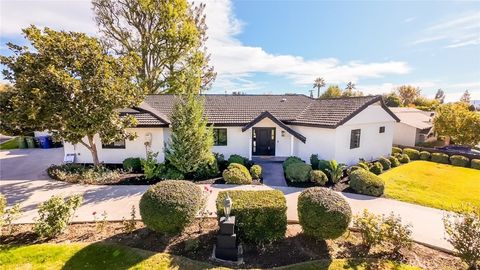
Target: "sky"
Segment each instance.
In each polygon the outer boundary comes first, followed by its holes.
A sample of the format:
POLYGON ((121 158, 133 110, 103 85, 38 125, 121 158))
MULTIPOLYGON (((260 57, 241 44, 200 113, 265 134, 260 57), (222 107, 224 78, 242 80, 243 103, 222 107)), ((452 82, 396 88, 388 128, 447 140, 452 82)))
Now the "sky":
MULTIPOLYGON (((446 93, 446 101, 457 101, 467 88, 473 99, 480 99, 480 1, 272 1, 253 1, 205 0, 208 31, 207 51, 211 54, 211 62, 218 74, 210 93, 229 93, 239 91, 251 94, 275 94, 290 93, 309 94, 315 77, 323 77, 328 84, 337 84, 343 88, 349 80, 356 84, 357 89, 367 94, 378 94, 388 92, 400 85, 408 84, 420 87, 424 96, 433 97, 438 88, 442 88, 446 93)), ((27 44, 21 34, 21 29, 31 24, 49 27, 58 30, 80 31, 98 36, 89 1, 77 0, 48 1, 42 0, 0 0, 0 54, 9 55, 4 43, 27 44)))

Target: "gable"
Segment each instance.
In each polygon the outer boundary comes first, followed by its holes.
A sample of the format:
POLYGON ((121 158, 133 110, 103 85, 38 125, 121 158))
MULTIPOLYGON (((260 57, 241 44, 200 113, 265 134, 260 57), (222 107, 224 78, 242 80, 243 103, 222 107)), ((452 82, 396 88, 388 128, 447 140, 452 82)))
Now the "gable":
POLYGON ((381 102, 377 102, 370 105, 364 109, 359 112, 342 125, 349 125, 368 124, 372 123, 391 122, 397 122, 396 118, 391 112, 387 111, 386 107, 382 106, 381 102))

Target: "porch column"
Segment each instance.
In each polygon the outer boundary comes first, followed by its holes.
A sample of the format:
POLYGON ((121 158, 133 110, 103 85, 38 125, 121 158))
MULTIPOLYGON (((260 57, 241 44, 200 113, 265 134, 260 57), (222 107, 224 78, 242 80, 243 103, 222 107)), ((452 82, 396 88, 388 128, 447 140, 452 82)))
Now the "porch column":
POLYGON ((290 134, 290 156, 294 156, 293 152, 294 146, 294 136, 290 134))
POLYGON ((248 132, 248 137, 249 143, 248 141, 249 148, 248 146, 249 151, 248 156, 250 161, 251 160, 252 160, 252 132, 250 127, 249 129, 245 131, 248 132))

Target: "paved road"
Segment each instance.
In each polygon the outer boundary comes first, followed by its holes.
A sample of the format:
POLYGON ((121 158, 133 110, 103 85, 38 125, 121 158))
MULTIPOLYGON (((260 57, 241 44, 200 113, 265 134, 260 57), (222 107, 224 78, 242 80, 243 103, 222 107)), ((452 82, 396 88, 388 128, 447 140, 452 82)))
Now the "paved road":
MULTIPOLYGON (((61 162, 63 153, 60 149, 27 149, 24 150, 0 151, 0 192, 6 195, 9 205, 20 201, 25 212, 18 222, 25 223, 33 222, 37 215, 35 206, 55 194, 66 196, 73 194, 80 193, 84 195, 84 202, 77 212, 72 221, 93 221, 92 212, 100 213, 107 210, 109 220, 120 220, 124 217, 129 218, 131 207, 135 207, 138 219, 138 203, 141 196, 149 186, 100 186, 76 185, 50 180, 44 171, 50 164, 61 162)), ((412 225, 414 239, 427 244, 450 250, 451 246, 444 238, 444 232, 442 219, 445 213, 444 211, 388 199, 345 193, 339 193, 350 203, 353 213, 360 213, 365 209, 378 214, 388 214, 392 211, 396 214, 401 216, 403 221, 412 225)), ((298 196, 303 189, 288 187, 212 185, 213 191, 209 198, 207 206, 210 211, 215 212, 215 199, 219 191, 234 189, 245 189, 254 190, 277 189, 284 193, 287 201, 287 218, 291 221, 299 221, 296 209, 298 196)))

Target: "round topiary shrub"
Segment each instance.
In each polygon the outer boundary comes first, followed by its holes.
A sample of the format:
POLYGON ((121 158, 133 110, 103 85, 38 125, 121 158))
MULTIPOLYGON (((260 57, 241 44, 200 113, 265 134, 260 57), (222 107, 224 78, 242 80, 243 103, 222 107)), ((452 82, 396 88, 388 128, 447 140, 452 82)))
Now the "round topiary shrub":
POLYGON ((297 163, 306 163, 298 157, 295 156, 291 156, 287 158, 283 163, 283 169, 286 170, 286 169, 290 164, 297 163))
POLYGON ((399 159, 393 156, 390 156, 389 159, 390 163, 391 161, 391 165, 392 169, 394 167, 398 167, 400 165, 400 161, 398 160, 399 159))
POLYGON ((378 161, 380 163, 381 163, 383 170, 387 170, 391 168, 391 164, 390 160, 384 157, 380 157, 378 161))
POLYGON ((295 162, 296 163, 292 163, 286 167, 285 174, 287 179, 292 182, 307 182, 311 179, 310 178, 311 165, 305 163, 295 162))
POLYGON ((251 184, 252 182, 252 177, 249 172, 247 168, 241 164, 236 163, 232 163, 226 168, 228 169, 224 170, 222 175, 224 179, 227 184, 236 184, 240 185, 245 184, 251 184))
POLYGON ((326 174, 323 171, 319 170, 311 170, 310 175, 310 181, 316 184, 317 185, 323 186, 328 182, 328 178, 326 174))
POLYGON ((383 171, 383 167, 381 163, 379 162, 374 162, 370 168, 370 172, 371 172, 377 175, 381 174, 383 171))
POLYGON ((166 180, 151 186, 142 196, 139 205, 142 220, 146 227, 157 232, 171 234, 180 234, 187 226, 193 222, 197 213, 205 202, 201 188, 189 181, 177 180, 166 180))
POLYGON ((142 170, 141 159, 139 158, 128 158, 123 161, 123 168, 125 171, 132 172, 141 172, 142 170))
POLYGON ((469 167, 468 166, 470 162, 468 158, 460 155, 452 155, 450 158, 450 163, 455 166, 465 167, 469 167))
POLYGON ((392 155, 397 154, 395 153, 402 154, 402 149, 398 147, 392 147, 392 155))
POLYGON ((262 175, 262 167, 260 165, 257 164, 253 165, 250 169, 250 173, 253 179, 260 179, 262 175))
POLYGON ((406 148, 404 149, 403 150, 403 154, 407 155, 408 156, 410 160, 418 160, 420 157, 420 152, 418 150, 410 148, 406 148))
POLYGON ((426 160, 426 161, 430 160, 431 155, 430 152, 426 151, 421 151, 420 154, 420 159, 422 160, 426 160))
POLYGON ((246 165, 246 161, 248 161, 248 159, 242 156, 235 154, 234 154, 229 157, 228 162, 229 164, 234 163, 240 164, 245 166, 246 165))
POLYGON ((432 153, 431 157, 431 161, 433 162, 445 164, 449 164, 449 156, 447 154, 441 153, 432 153))
POLYGON ((347 175, 349 175, 353 172, 360 169, 362 169, 364 168, 354 165, 348 168, 347 169, 347 175))
POLYGON ((299 195, 297 207, 299 219, 299 222, 305 234, 318 239, 334 239, 339 237, 345 233, 351 220, 352 214, 351 208, 345 199, 331 190, 319 187, 313 187, 305 190, 299 195))
POLYGON ((349 177, 350 183, 350 187, 358 193, 373 196, 377 196, 377 197, 382 195, 384 191, 384 182, 381 178, 374 174, 370 172, 363 170, 355 170, 349 177))
POLYGON ((471 168, 475 169, 480 170, 480 159, 472 159, 471 164, 471 168))
POLYGON ((404 154, 403 154, 397 159, 402 163, 409 163, 410 161, 410 159, 408 155, 404 154))
POLYGON ((355 166, 357 166, 368 171, 369 169, 370 171, 370 167, 368 163, 364 162, 360 162, 355 166))

